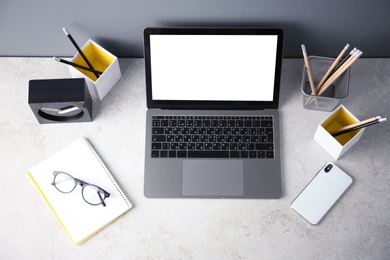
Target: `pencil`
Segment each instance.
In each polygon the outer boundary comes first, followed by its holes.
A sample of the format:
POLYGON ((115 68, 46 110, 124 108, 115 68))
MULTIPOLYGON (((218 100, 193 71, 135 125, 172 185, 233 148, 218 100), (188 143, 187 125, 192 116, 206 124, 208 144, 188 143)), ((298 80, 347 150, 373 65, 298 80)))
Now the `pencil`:
POLYGON ((75 67, 88 71, 95 73, 93 74, 98 74, 98 75, 103 73, 103 72, 83 66, 69 61, 55 57, 53 57, 53 59, 59 62, 61 62, 65 64, 71 65, 71 66, 75 67))
POLYGON ((304 44, 301 45, 301 46, 304 59, 305 65, 307 72, 308 77, 310 86, 312 92, 310 93, 313 95, 317 95, 316 91, 315 90, 314 84, 310 67, 309 61, 307 55, 306 49, 304 44))
POLYGON ((331 75, 341 66, 347 61, 354 52, 356 52, 357 48, 355 48, 345 57, 344 58, 332 71, 330 75, 331 75))
POLYGON ((379 123, 387 121, 387 117, 377 116, 365 120, 342 127, 334 131, 330 132, 330 134, 334 137, 347 133, 363 128, 379 123))
POLYGON ((363 53, 359 50, 356 50, 340 68, 333 74, 328 78, 320 88, 318 95, 321 95, 335 80, 351 66, 362 54, 363 53))
MULTIPOLYGON (((64 33, 65 33, 72 43, 84 60, 87 64, 89 68, 94 70, 94 68, 93 66, 84 54, 75 41, 71 35, 66 28, 63 28, 64 33)), ((97 78, 99 78, 99 75, 96 73, 94 73, 97 78)))
POLYGON ((356 126, 352 128, 342 131, 336 133, 331 136, 335 137, 351 132, 362 129, 374 124, 378 123, 380 122, 373 121, 375 122, 368 123, 358 126, 356 126))
POLYGON ((316 92, 318 92, 321 86, 326 80, 329 76, 333 69, 337 66, 339 61, 344 54, 347 49, 348 49, 350 45, 348 44, 346 44, 346 45, 339 54, 329 68, 321 80, 315 88, 316 92))

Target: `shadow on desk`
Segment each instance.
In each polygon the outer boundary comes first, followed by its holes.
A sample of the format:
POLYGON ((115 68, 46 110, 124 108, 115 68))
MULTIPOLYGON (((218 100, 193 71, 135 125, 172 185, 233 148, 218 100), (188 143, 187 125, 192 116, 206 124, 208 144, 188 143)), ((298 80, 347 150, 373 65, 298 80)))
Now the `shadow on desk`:
POLYGON ((102 101, 94 101, 93 106, 93 119, 97 119, 101 115, 109 113, 112 114, 123 114, 118 111, 127 111, 128 119, 132 115, 138 116, 145 113, 146 109, 146 100, 144 68, 144 60, 139 58, 140 59, 119 59, 119 65, 122 73, 122 77, 102 101))
POLYGON ((296 97, 298 96, 302 96, 301 89, 301 76, 296 75, 302 75, 303 65, 303 59, 287 59, 288 63, 288 67, 286 64, 286 59, 283 59, 281 80, 280 87, 280 94, 279 107, 282 108, 289 102, 292 102, 292 100, 298 98, 303 99, 303 97, 296 97))

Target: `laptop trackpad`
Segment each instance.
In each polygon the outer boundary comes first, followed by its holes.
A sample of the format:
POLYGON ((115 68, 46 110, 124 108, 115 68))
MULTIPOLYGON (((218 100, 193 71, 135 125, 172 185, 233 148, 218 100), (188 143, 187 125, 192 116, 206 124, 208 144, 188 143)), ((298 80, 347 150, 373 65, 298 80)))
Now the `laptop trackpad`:
POLYGON ((243 187, 243 162, 240 160, 183 160, 183 171, 182 194, 189 196, 241 196, 244 194, 243 187))

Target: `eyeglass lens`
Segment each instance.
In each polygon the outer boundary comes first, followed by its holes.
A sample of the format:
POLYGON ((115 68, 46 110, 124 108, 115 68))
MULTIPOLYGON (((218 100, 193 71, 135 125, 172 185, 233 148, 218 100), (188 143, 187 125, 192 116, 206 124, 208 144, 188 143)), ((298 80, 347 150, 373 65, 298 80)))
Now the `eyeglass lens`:
POLYGON ((104 193, 96 186, 94 185, 88 185, 90 184, 83 186, 82 193, 82 195, 85 201, 93 205, 98 205, 103 203, 104 204, 103 200, 105 197, 104 193))
POLYGON ((64 193, 68 193, 72 191, 73 191, 76 186, 76 182, 74 178, 71 176, 65 173, 58 173, 55 177, 54 183, 56 188, 60 191, 64 193))

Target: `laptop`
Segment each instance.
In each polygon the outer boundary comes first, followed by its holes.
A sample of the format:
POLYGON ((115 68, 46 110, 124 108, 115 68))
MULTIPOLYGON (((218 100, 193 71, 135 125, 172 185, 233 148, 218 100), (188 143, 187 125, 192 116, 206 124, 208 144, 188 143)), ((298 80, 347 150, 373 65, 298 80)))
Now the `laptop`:
POLYGON ((279 95, 284 30, 277 28, 145 28, 144 33, 144 50, 147 104, 144 186, 144 195, 148 198, 221 198, 244 199, 279 199, 282 193, 278 103, 279 95))

